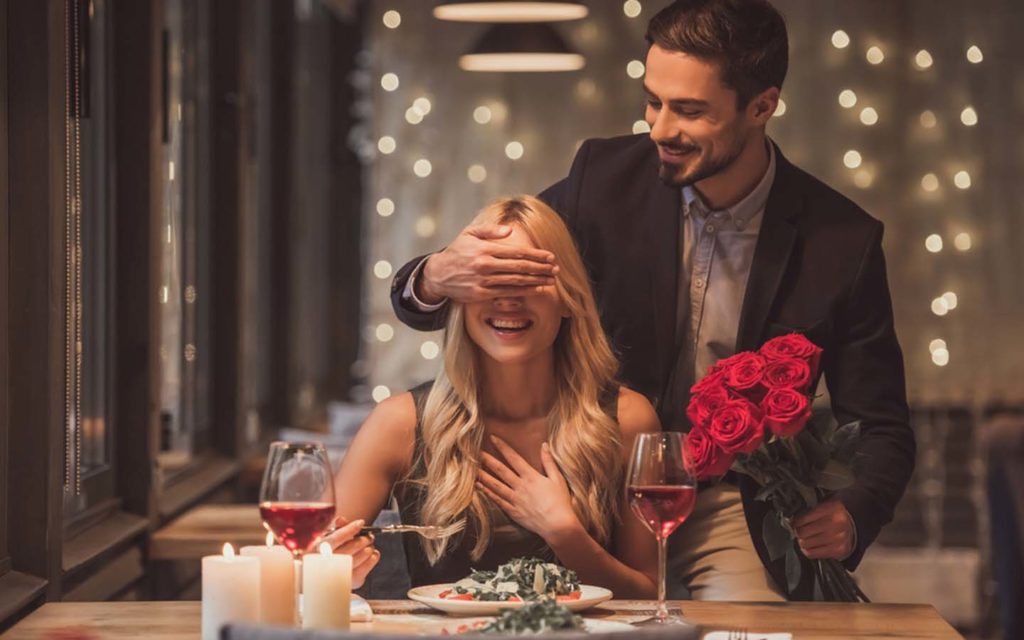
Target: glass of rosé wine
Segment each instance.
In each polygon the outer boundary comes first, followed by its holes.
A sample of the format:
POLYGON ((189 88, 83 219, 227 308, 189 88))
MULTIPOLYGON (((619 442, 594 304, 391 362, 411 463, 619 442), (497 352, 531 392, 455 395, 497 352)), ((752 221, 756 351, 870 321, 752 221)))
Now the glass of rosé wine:
POLYGON ((260 490, 259 509, 264 526, 298 559, 313 548, 331 525, 335 516, 335 502, 332 471, 324 445, 317 443, 299 443, 275 442, 271 444, 260 490))
POLYGON ((641 433, 634 442, 626 482, 627 498, 633 512, 656 537, 658 545, 658 603, 655 617, 650 622, 660 624, 681 624, 686 622, 681 616, 669 614, 666 602, 666 583, 667 539, 690 514, 695 504, 697 492, 696 476, 684 453, 684 435, 677 432, 641 433))

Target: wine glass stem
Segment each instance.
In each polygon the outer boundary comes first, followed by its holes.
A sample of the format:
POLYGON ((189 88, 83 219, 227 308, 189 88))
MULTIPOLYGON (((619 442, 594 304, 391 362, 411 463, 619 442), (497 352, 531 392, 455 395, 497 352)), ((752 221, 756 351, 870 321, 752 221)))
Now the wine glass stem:
POLYGON ((666 582, 667 560, 667 538, 664 536, 658 536, 658 602, 656 616, 659 621, 664 622, 668 617, 668 610, 666 600, 666 582))

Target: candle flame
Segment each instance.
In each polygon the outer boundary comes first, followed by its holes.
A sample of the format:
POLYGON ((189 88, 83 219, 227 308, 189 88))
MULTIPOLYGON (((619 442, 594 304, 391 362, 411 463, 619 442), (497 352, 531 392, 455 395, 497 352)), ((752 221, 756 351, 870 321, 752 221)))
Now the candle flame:
POLYGON ((272 533, 268 531, 267 535, 266 536, 266 547, 270 547, 274 546, 274 537, 272 533))
POLYGON ((223 555, 226 557, 235 557, 235 551, 230 543, 225 543, 223 547, 223 555))
POLYGON ((333 550, 331 546, 328 542, 321 543, 319 548, 320 554, 328 556, 333 554, 333 550))

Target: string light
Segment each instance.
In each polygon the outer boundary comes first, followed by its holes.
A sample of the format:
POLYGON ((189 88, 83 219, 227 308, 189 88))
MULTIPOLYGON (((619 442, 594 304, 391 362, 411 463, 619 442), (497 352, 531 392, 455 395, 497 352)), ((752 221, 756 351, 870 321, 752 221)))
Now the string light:
POLYGON ((779 117, 783 116, 786 112, 787 108, 786 103, 780 98, 778 102, 777 107, 772 117, 779 117))
POLYGON ((401 23, 401 16, 399 12, 395 10, 388 10, 383 14, 382 21, 385 26, 390 29, 396 29, 401 23))
POLYGON ((623 11, 626 16, 630 18, 636 18, 642 13, 642 4, 637 0, 626 0, 623 5, 623 11))
POLYGON ((379 403, 390 397, 391 393, 390 389, 386 386, 382 385, 379 385, 374 387, 372 391, 372 397, 375 402, 379 403))
POLYGON ((395 204, 390 198, 381 198, 376 205, 376 212, 382 217, 389 217, 395 212, 395 204))
POLYGON ((843 49, 849 46, 850 42, 850 37, 845 31, 840 29, 834 32, 831 37, 831 44, 837 49, 843 49))
POLYGON ((877 65, 884 61, 885 58, 884 53, 880 47, 876 46, 871 46, 866 53, 866 59, 870 64, 877 65))
POLYGON ((416 125, 423 121, 424 116, 421 112, 414 107, 411 107, 405 111, 405 118, 407 122, 413 125, 416 125))
POLYGON ((973 107, 969 106, 962 110, 960 117, 962 124, 969 127, 974 126, 978 123, 978 116, 976 111, 973 107))
POLYGON ((389 323, 382 323, 375 328, 375 335, 376 339, 381 342, 389 342, 394 336, 394 329, 389 323))
POLYGON ((633 59, 627 65, 626 69, 628 76, 634 79, 639 79, 644 75, 645 69, 644 63, 639 60, 633 59))
POLYGON ((634 134, 649 133, 651 129, 650 125, 644 120, 636 120, 633 125, 632 130, 634 134))
POLYGON ((396 150, 397 146, 395 139, 390 136, 383 136, 378 141, 378 149, 382 154, 387 155, 391 154, 396 150))
POLYGON ((944 293, 941 297, 945 302, 948 309, 951 310, 956 309, 958 304, 958 298, 955 292, 949 291, 944 293))
POLYGON ((961 232, 954 237, 954 245, 956 249, 962 252, 970 250, 972 246, 972 239, 969 233, 961 232))
POLYGON ((473 113, 473 117, 476 122, 480 124, 488 124, 492 119, 493 115, 491 109, 486 106, 478 106, 473 113))
POLYGON ((487 174, 486 168, 480 164, 475 164, 470 166, 467 172, 468 179, 475 184, 479 184, 486 180, 487 174))
POLYGON ((843 157, 843 162, 845 166, 851 169, 854 169, 858 167, 862 164, 862 156, 857 150, 848 150, 843 157))
POLYGON ((933 339, 929 344, 929 349, 930 353, 934 353, 936 351, 940 349, 947 349, 947 343, 942 339, 933 339))
POLYGON ((919 121, 922 127, 927 128, 934 128, 937 124, 937 119, 935 114, 930 110, 926 110, 921 113, 919 117, 919 121))
POLYGON ((431 360, 436 359, 440 352, 439 346, 436 342, 428 340, 422 343, 420 350, 421 355, 424 359, 431 360))
POLYGON ((598 89, 596 83, 592 80, 588 78, 585 78, 576 83, 575 89, 576 93, 580 99, 589 100, 595 97, 598 89))
POLYGON ((933 64, 933 59, 930 53, 927 50, 923 49, 918 51, 915 57, 914 61, 917 67, 922 70, 930 68, 933 64))
POLYGON ((949 354, 948 350, 944 349, 936 349, 932 354, 932 362, 938 366, 942 367, 946 366, 949 362, 949 354))
POLYGON ((862 168, 857 170, 854 175, 854 184, 861 189, 866 189, 872 186, 874 179, 874 173, 866 168, 862 168))
POLYGON ((878 122, 878 113, 873 107, 865 107, 860 114, 860 121, 867 126, 872 126, 878 122))
POLYGON ((510 141, 505 148, 505 154, 509 159, 516 160, 522 158, 524 151, 523 145, 517 141, 510 141))
POLYGON ((940 235, 936 234, 932 234, 926 238, 925 243, 926 248, 929 252, 936 253, 940 252, 943 248, 943 241, 940 235))
POLYGON ((419 159, 414 163, 413 170, 416 176, 423 178, 428 177, 432 171, 432 165, 428 159, 419 159))
POLYGON ((945 299, 941 297, 938 297, 933 300, 931 305, 931 309, 934 314, 938 316, 944 316, 948 313, 949 309, 948 305, 945 299))
POLYGON ((937 175, 933 173, 929 173, 921 178, 921 188, 927 192, 934 192, 940 187, 937 175))
POLYGON ((966 57, 969 62, 973 64, 977 64, 983 61, 984 57, 981 49, 977 45, 972 45, 967 49, 966 53, 966 57))
POLYGON ((971 177, 967 171, 962 170, 956 173, 954 177, 954 182, 955 186, 962 190, 967 189, 971 187, 971 177))
POLYGON ((385 91, 392 92, 398 89, 400 83, 398 76, 394 73, 385 73, 381 78, 380 82, 381 86, 385 91))
POLYGON ((857 101, 857 97, 854 91, 849 89, 845 89, 839 93, 838 101, 841 106, 848 109, 856 105, 857 101))
POLYGON ((377 261, 374 266, 374 273, 377 278, 382 279, 386 279, 392 274, 393 268, 390 262, 383 260, 377 261))
POLYGON ((415 233, 421 238, 428 238, 433 236, 436 231, 436 223, 433 217, 427 216, 422 216, 417 221, 415 225, 415 233))
POLYGON ((418 112, 425 116, 430 113, 432 108, 432 104, 428 98, 424 97, 420 97, 413 101, 412 108, 418 112))

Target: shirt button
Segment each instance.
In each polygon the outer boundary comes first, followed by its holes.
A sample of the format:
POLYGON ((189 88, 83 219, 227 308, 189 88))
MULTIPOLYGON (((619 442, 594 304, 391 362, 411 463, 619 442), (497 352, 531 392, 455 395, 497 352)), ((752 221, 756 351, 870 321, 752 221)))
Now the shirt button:
POLYGON ((702 278, 698 278, 695 280, 695 284, 697 288, 702 288, 704 284, 704 280, 702 278))
POLYGON ((706 229, 707 233, 712 234, 714 233, 716 229, 714 225, 710 224, 709 223, 706 227, 706 229))

